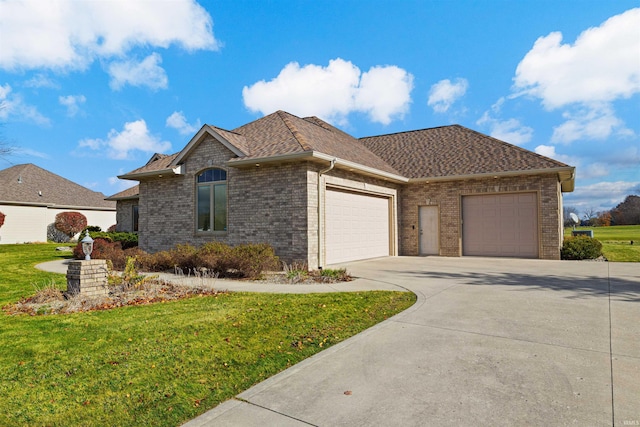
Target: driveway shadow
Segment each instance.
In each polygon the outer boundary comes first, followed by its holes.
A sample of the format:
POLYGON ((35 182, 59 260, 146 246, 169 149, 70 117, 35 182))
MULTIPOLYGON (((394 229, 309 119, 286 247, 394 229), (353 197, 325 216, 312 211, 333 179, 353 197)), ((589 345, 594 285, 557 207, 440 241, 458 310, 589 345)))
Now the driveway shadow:
POLYGON ((548 290, 568 293, 564 298, 601 297, 607 297, 611 291, 611 297, 617 301, 640 302, 640 281, 635 281, 613 277, 612 278, 593 276, 578 277, 574 278, 570 277, 553 275, 518 273, 508 273, 498 272, 494 273, 482 272, 455 272, 396 271, 396 275, 428 279, 442 279, 453 280, 461 284, 472 285, 499 285, 534 290, 548 290))

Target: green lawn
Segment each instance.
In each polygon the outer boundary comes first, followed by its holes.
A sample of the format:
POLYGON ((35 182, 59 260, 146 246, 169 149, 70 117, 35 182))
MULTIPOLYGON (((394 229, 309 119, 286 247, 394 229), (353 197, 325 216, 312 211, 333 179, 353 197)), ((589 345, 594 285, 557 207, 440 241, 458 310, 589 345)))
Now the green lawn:
MULTIPOLYGON (((362 292, 334 294, 284 295, 240 293, 195 298, 167 303, 69 315, 35 316, 9 316, 0 312, 0 425, 77 425, 88 426, 119 425, 178 425, 198 415, 272 375, 405 309, 415 302, 414 294, 397 292, 362 292)), ((64 276, 39 272, 32 267, 37 263, 56 258, 55 245, 1 245, 0 250, 0 304, 4 305, 33 293, 34 285, 52 280, 64 286, 64 276)))
MULTIPOLYGON (((593 230, 594 237, 602 243, 604 256, 610 261, 615 262, 640 262, 640 225, 632 226, 591 227, 577 227, 576 230, 593 230), (631 241, 635 242, 631 246, 631 241)), ((565 228, 565 236, 571 236, 572 228, 565 228)))

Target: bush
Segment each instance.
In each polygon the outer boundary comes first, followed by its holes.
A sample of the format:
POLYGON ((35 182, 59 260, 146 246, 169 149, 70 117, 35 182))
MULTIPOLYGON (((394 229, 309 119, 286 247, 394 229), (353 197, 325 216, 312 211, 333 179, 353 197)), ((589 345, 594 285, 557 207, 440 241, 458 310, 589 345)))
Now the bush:
POLYGON ((231 247, 225 244, 218 242, 211 242, 204 245, 198 249, 196 257, 196 265, 220 274, 221 276, 225 275, 232 266, 233 251, 231 247))
POLYGON ((0 229, 4 224, 6 215, 4 213, 0 212, 0 229))
MULTIPOLYGON (((110 261, 114 269, 120 270, 125 267, 128 258, 135 258, 137 267, 144 271, 163 271, 172 270, 178 267, 187 273, 194 270, 205 268, 211 272, 216 273, 221 277, 235 277, 253 279, 259 278, 264 271, 279 269, 279 261, 272 247, 266 244, 245 244, 234 247, 218 242, 210 242, 198 249, 188 244, 178 245, 171 250, 148 254, 136 247, 129 248, 123 251, 121 241, 112 241, 108 235, 122 233, 99 233, 107 236, 94 238, 94 248, 91 259, 105 259, 110 261)), ((81 242, 74 249, 74 258, 79 259, 84 259, 81 242)))
POLYGON ((602 255, 602 244, 596 239, 586 236, 576 236, 564 240, 561 252, 561 258, 565 260, 575 260, 596 259, 602 255))
MULTIPOLYGON (((93 239, 100 238, 114 242, 120 242, 123 249, 127 249, 139 246, 138 245, 138 236, 136 233, 124 232, 104 232, 100 231, 99 227, 95 227, 99 229, 96 231, 92 230, 93 227, 86 227, 85 230, 89 229, 90 235, 93 239)), ((82 233, 80 237, 83 237, 82 233)))
POLYGON ((107 232, 113 232, 117 231, 117 226, 118 225, 114 224, 109 227, 108 226, 107 232))
POLYGON ((82 214, 78 212, 63 212, 56 215, 54 225, 55 223, 55 228, 65 234, 71 238, 75 235, 82 231, 87 225, 87 218, 82 214))
POLYGON ((237 246, 232 249, 232 266, 241 277, 253 279, 259 278, 263 271, 266 271, 279 269, 279 260, 271 246, 267 244, 246 244, 237 246))
MULTIPOLYGON (((123 268, 126 262, 126 256, 119 242, 113 242, 103 238, 95 238, 93 245, 93 250, 90 256, 93 259, 103 259, 111 261, 114 269, 119 269, 123 268)), ((85 259, 85 255, 82 249, 82 243, 78 242, 73 251, 74 259, 85 259)))

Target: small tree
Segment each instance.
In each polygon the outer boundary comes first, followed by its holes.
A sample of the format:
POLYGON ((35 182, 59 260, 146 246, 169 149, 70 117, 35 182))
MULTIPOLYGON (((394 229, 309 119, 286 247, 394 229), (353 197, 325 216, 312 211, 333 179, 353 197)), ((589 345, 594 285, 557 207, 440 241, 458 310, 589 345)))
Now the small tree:
POLYGON ((56 215, 55 220, 55 228, 65 234, 71 238, 76 234, 82 231, 87 225, 87 218, 82 214, 78 212, 63 212, 56 215))

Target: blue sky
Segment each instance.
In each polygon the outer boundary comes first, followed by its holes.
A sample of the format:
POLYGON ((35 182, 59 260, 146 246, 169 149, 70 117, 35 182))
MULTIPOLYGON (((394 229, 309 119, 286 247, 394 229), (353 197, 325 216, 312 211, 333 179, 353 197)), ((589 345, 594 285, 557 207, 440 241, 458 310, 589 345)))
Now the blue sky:
POLYGON ((143 165, 154 152, 179 152, 203 123, 231 129, 280 109, 300 116, 317 115, 357 137, 440 126, 457 123, 577 167, 576 191, 565 195, 565 204, 582 211, 611 209, 629 194, 640 194, 640 9, 637 1, 373 1, 140 1, 0 0, 0 116, 2 139, 18 149, 9 159, 0 159, 0 168, 30 162, 109 196, 133 184, 115 177, 143 165))

